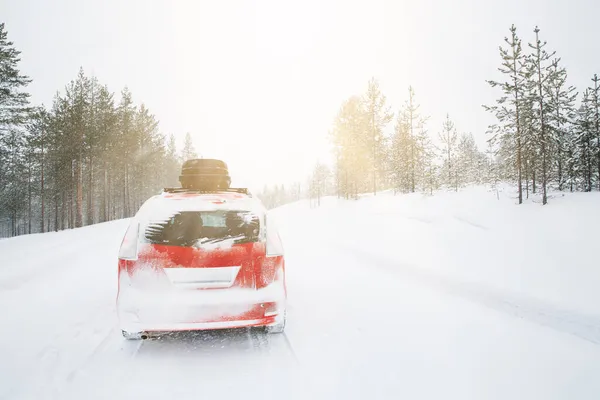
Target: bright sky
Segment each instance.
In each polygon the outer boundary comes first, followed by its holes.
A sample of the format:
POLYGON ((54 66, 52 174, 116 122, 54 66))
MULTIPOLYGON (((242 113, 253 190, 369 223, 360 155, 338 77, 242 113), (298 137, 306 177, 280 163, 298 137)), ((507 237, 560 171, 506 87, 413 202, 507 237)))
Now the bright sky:
POLYGON ((486 127, 492 120, 480 105, 492 103, 497 95, 484 81, 495 77, 500 61, 497 49, 512 23, 516 24, 524 41, 531 41, 534 26, 539 23, 542 35, 568 68, 570 83, 582 88, 596 71, 600 74, 600 54, 596 51, 600 28, 597 22, 600 6, 593 0, 558 1, 538 0, 508 0, 490 3, 479 0, 387 0, 301 0, 222 1, 118 0, 91 1, 75 0, 0 0, 0 20, 5 22, 9 37, 22 52, 21 70, 35 79, 30 88, 34 102, 50 104, 54 93, 75 77, 80 66, 117 92, 127 84, 137 102, 143 101, 159 119, 162 132, 176 134, 181 144, 186 131, 191 133, 198 151, 206 158, 223 158, 230 166, 234 184, 259 188, 265 183, 287 183, 304 179, 317 159, 325 160, 329 155, 327 133, 344 98, 364 91, 371 76, 377 77, 395 112, 405 101, 409 84, 414 87, 423 112, 430 116, 429 132, 437 136, 446 113, 450 113, 460 132, 472 132, 483 147, 486 127))

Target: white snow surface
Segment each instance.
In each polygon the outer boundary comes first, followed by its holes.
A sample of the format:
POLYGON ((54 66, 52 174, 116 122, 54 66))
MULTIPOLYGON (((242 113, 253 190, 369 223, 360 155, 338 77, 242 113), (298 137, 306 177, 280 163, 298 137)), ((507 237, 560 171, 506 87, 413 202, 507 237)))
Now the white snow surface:
POLYGON ((124 341, 118 328, 115 307, 118 250, 129 221, 124 220, 56 233, 47 233, 0 240, 0 399, 453 399, 600 399, 600 262, 599 257, 600 193, 553 194, 545 207, 531 200, 517 207, 513 191, 491 192, 476 186, 454 193, 396 195, 386 192, 352 201, 325 198, 318 209, 305 200, 269 212, 279 227, 286 256, 288 302, 286 334, 273 336, 244 329, 176 334, 146 341, 124 341))

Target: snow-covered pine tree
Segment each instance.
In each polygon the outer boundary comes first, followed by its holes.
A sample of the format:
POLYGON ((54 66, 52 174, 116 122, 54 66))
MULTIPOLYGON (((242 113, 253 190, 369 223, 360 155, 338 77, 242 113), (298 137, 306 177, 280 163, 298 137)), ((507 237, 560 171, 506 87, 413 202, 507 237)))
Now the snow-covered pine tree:
POLYGON ((181 166, 178 160, 176 144, 175 136, 172 134, 170 134, 168 139, 167 144, 165 163, 165 181, 163 185, 173 187, 178 186, 179 182, 179 178, 181 166))
POLYGON ((527 81, 528 93, 533 103, 534 117, 535 115, 536 140, 539 150, 542 185, 542 205, 547 204, 547 191, 548 165, 552 163, 551 144, 556 142, 555 133, 549 124, 551 112, 550 102, 552 97, 547 94, 551 91, 549 84, 552 78, 551 59, 555 53, 549 53, 545 50, 546 42, 542 42, 539 38, 539 27, 534 28, 535 38, 535 42, 528 45, 533 51, 527 58, 527 81))
POLYGON ((525 89, 524 82, 524 55, 522 51, 521 40, 516 33, 516 28, 513 24, 510 29, 510 38, 504 38, 508 48, 499 48, 502 63, 499 71, 507 76, 504 82, 492 81, 487 82, 493 87, 499 87, 502 91, 502 95, 496 102, 495 106, 484 106, 485 109, 493 113, 498 120, 499 125, 490 127, 490 131, 495 137, 495 142, 502 143, 504 150, 515 154, 514 160, 518 186, 518 201, 520 205, 523 199, 522 192, 522 154, 520 109, 525 89), (508 136, 505 141, 501 136, 508 136))
POLYGON ((526 195, 528 199, 530 190, 536 194, 536 185, 540 167, 539 158, 539 138, 537 125, 538 121, 535 116, 533 97, 527 90, 523 97, 520 109, 521 143, 522 166, 524 175, 526 195))
POLYGON ((13 42, 8 40, 8 34, 5 28, 5 23, 0 23, 0 134, 9 134, 9 128, 22 125, 27 122, 31 110, 29 107, 29 93, 25 91, 26 88, 31 81, 30 77, 21 74, 18 67, 21 52, 15 48, 13 42))
POLYGON ((32 79, 20 73, 18 66, 20 59, 20 53, 8 39, 8 34, 4 23, 0 23, 0 222, 6 218, 10 225, 8 231, 13 235, 18 234, 18 220, 22 210, 23 198, 22 189, 28 187, 24 181, 25 173, 25 156, 24 125, 28 120, 31 110, 29 106, 29 93, 25 90, 32 79))
MULTIPOLYGON (((419 186, 425 189, 426 185, 430 192, 437 187, 429 188, 433 183, 431 175, 437 168, 434 166, 436 155, 435 147, 432 142, 427 127, 427 122, 429 118, 418 114, 413 129, 413 135, 412 139, 413 143, 414 171, 415 176, 414 180, 415 186, 419 186)), ((436 182, 434 186, 438 186, 436 182)))
POLYGON ((329 194, 329 182, 331 175, 329 168, 324 164, 317 162, 313 170, 310 180, 310 199, 317 199, 317 206, 320 206, 322 196, 329 194))
POLYGON ((395 191, 406 192, 410 191, 411 185, 411 153, 413 146, 412 142, 413 140, 410 135, 410 126, 408 121, 404 112, 398 112, 397 119, 392 137, 390 150, 391 156, 391 173, 393 177, 395 191))
POLYGON ((570 191, 572 192, 576 189, 578 180, 577 169, 578 160, 576 159, 577 149, 576 138, 577 140, 577 110, 575 110, 573 119, 568 130, 568 134, 563 137, 564 153, 564 163, 565 167, 564 174, 564 184, 568 186, 570 191))
POLYGON ((4 218, 7 218, 10 224, 10 233, 12 236, 25 233, 24 226, 19 224, 22 215, 25 211, 27 203, 24 201, 27 197, 28 183, 26 149, 25 137, 20 129, 16 126, 10 126, 3 134, 0 142, 0 146, 6 154, 3 160, 2 169, 2 192, 0 198, 0 208, 4 218))
POLYGON ((158 122, 153 114, 151 114, 147 107, 142 103, 138 109, 135 118, 135 131, 139 141, 138 146, 138 151, 134 162, 137 175, 135 179, 138 183, 136 186, 136 210, 148 198, 153 195, 156 191, 166 179, 164 159, 165 161, 164 136, 158 131, 158 122))
POLYGON ((193 144, 192 138, 191 137, 191 133, 187 132, 184 139, 184 143, 183 145, 181 157, 181 161, 184 162, 190 159, 198 158, 198 155, 193 144))
POLYGON ((410 191, 415 193, 417 169, 416 163, 419 156, 417 146, 417 141, 415 135, 416 130, 419 126, 423 125, 425 121, 419 113, 420 105, 415 102, 415 93, 413 88, 409 85, 409 97, 404 107, 405 118, 408 124, 410 140, 409 142, 410 146, 410 191))
POLYGON ((565 170, 566 160, 568 152, 567 147, 571 141, 569 137, 572 133, 572 124, 575 114, 575 102, 577 95, 574 86, 567 86, 566 82, 567 78, 567 73, 565 68, 560 66, 560 59, 556 59, 552 61, 550 69, 550 76, 548 83, 545 87, 548 92, 548 123, 549 127, 553 132, 554 143, 552 143, 554 156, 554 165, 556 169, 556 180, 558 184, 558 189, 563 191, 566 175, 565 170))
POLYGON ((419 156, 417 164, 419 172, 420 182, 424 192, 429 192, 431 196, 434 190, 438 189, 439 185, 438 172, 439 168, 436 164, 436 157, 437 159, 436 149, 425 127, 425 120, 420 125, 418 133, 416 137, 417 147, 419 156))
POLYGON ((397 117, 393 135, 390 141, 390 174, 394 183, 395 190, 405 192, 415 192, 417 184, 422 183, 425 171, 430 165, 425 161, 426 156, 424 152, 425 141, 428 140, 425 125, 427 118, 422 117, 419 112, 420 106, 416 101, 414 90, 411 85, 408 89, 409 95, 404 105, 399 111, 397 117))
POLYGON ((593 152, 596 160, 597 176, 597 186, 600 191, 600 79, 595 73, 592 79, 593 85, 589 88, 590 92, 590 105, 592 109, 592 118, 591 127, 595 134, 595 138, 593 152))
POLYGON ((583 179, 583 190, 588 192, 592 190, 593 184, 594 152, 594 142, 596 138, 594 130, 594 109, 592 103, 590 91, 588 87, 583 93, 582 101, 577 113, 576 130, 576 135, 574 140, 575 150, 572 159, 575 166, 576 173, 583 179))
POLYGON ((385 177, 386 143, 386 138, 384 134, 384 130, 387 125, 393 118, 390 108, 386 103, 386 98, 380 89, 379 84, 375 78, 371 78, 368 84, 367 91, 363 96, 364 108, 367 123, 370 127, 369 132, 369 136, 371 148, 370 156, 371 160, 371 169, 372 189, 374 194, 377 194, 377 183, 385 177))
POLYGON ((457 188, 461 187, 468 184, 478 183, 478 168, 480 165, 480 154, 472 134, 462 134, 456 147, 456 166, 454 169, 455 179, 455 184, 457 188))
POLYGON ((455 163, 457 142, 458 138, 454 123, 447 113, 445 120, 442 125, 442 132, 439 133, 439 138, 442 144, 441 154, 444 160, 443 167, 444 172, 447 179, 445 183, 449 187, 453 187, 458 190, 456 179, 456 174, 455 170, 457 167, 455 163))
POLYGON ((500 171, 499 164, 497 160, 498 158, 496 149, 495 149, 492 141, 488 141, 488 145, 485 152, 486 164, 486 171, 485 180, 488 185, 498 194, 498 183, 500 180, 500 171))
POLYGON ((368 184, 370 172, 372 149, 373 142, 369 136, 370 128, 361 98, 357 96, 352 96, 343 103, 335 119, 330 135, 334 150, 336 162, 337 176, 339 180, 338 186, 342 195, 346 198, 357 198, 359 191, 368 190, 368 184))

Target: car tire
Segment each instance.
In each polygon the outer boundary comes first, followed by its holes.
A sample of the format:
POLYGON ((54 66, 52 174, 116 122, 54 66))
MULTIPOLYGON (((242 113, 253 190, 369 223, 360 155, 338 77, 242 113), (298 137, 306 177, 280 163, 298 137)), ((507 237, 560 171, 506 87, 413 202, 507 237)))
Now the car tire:
POLYGON ((284 310, 283 319, 283 320, 273 325, 266 326, 265 328, 265 332, 268 333, 276 334, 283 333, 285 328, 286 320, 286 313, 284 310))
POLYGON ((139 340, 143 339, 144 333, 142 332, 130 332, 123 330, 122 329, 122 334, 125 339, 130 340, 139 340))

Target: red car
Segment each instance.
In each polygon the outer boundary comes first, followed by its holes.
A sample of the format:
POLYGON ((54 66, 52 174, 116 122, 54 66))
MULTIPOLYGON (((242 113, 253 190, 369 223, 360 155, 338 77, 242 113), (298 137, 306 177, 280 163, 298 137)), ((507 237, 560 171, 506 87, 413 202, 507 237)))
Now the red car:
POLYGON ((263 327, 267 332, 278 333, 283 332, 286 319, 286 290, 284 256, 279 234, 267 217, 267 212, 260 200, 251 196, 246 189, 226 189, 207 193, 188 189, 169 189, 145 202, 131 221, 119 251, 117 309, 123 336, 128 339, 144 339, 153 333, 162 332, 250 327, 263 327))

